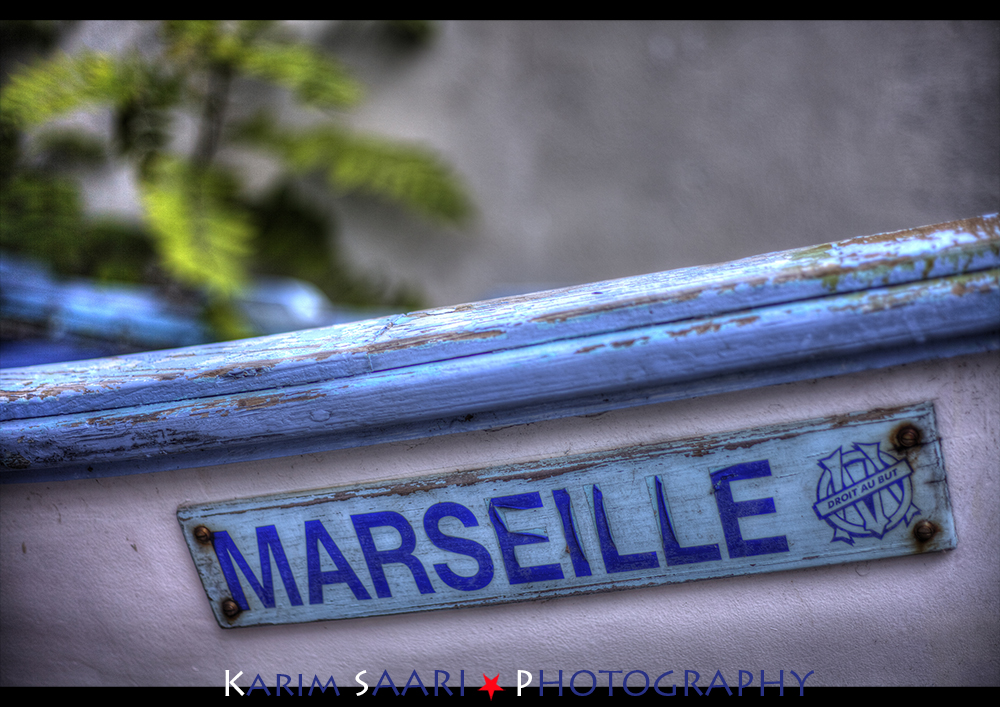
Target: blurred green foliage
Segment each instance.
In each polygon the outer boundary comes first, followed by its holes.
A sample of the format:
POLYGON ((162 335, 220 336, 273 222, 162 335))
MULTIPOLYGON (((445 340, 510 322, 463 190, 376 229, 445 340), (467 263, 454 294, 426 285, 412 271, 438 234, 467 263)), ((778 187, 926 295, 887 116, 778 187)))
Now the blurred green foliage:
MULTIPOLYGON (((426 219, 458 225, 470 214, 470 203, 460 180, 433 154, 421 148, 355 132, 336 113, 359 103, 363 87, 329 54, 287 35, 280 24, 256 21, 163 21, 158 24, 159 46, 112 55, 89 51, 51 56, 13 70, 0 95, 0 246, 47 259, 57 271, 106 279, 165 284, 202 299, 221 339, 247 334, 230 307, 232 298, 254 273, 295 276, 314 282, 338 303, 419 307, 419 299, 406 290, 388 294, 378 282, 353 272, 331 245, 332 224, 327 214, 308 203, 296 186, 300 180, 321 178, 334 195, 364 194, 379 197, 426 219), (144 216, 142 224, 98 222, 85 217, 74 175, 108 160, 124 160, 136 173, 144 216), (236 126, 226 113, 236 78, 270 83, 290 92, 301 105, 318 110, 323 119, 307 129, 290 129, 266 111, 236 126), (248 196, 239 173, 222 159, 233 150, 253 150, 267 155, 281 166, 281 176, 268 194, 248 196), (79 133, 44 129, 47 124, 73 111, 109 107, 113 118, 106 143, 79 133), (183 111, 197 123, 195 143, 187 154, 176 152, 172 128, 183 111)), ((7 23, 0 34, 40 52, 52 45, 57 32, 49 23, 7 23)), ((407 44, 425 41, 433 32, 428 22, 386 22, 386 33, 407 44)))

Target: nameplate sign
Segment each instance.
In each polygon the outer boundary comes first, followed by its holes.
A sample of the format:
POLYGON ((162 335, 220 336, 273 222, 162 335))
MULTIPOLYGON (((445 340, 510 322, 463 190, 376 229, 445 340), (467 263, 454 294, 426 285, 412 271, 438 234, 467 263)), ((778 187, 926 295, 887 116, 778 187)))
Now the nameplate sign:
POLYGON ((220 627, 294 623, 514 602, 898 556, 954 548, 957 542, 932 404, 872 411, 657 444, 395 481, 180 507, 177 516, 220 627))

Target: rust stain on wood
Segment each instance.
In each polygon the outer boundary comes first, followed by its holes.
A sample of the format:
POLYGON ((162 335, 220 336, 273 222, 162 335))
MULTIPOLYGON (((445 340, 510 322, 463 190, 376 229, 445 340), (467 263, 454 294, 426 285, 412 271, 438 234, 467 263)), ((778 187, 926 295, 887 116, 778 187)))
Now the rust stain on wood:
MULTIPOLYGON (((170 416, 178 411, 186 409, 185 405, 169 408, 149 412, 141 413, 110 414, 105 416, 99 416, 88 418, 85 422, 87 425, 99 427, 116 426, 124 423, 136 426, 158 421, 170 416)), ((78 425, 81 423, 74 423, 78 425)))
POLYGON ((271 372, 279 364, 286 364, 304 362, 318 362, 335 355, 343 355, 363 352, 364 348, 355 346, 315 353, 301 354, 292 356, 284 355, 275 358, 259 359, 235 362, 233 364, 202 371, 193 376, 192 379, 253 377, 271 372))
MULTIPOLYGON (((302 402, 318 398, 325 397, 325 393, 315 392, 313 393, 302 393, 292 394, 280 393, 274 394, 243 397, 235 401, 235 407, 241 410, 253 410, 270 407, 277 405, 295 402, 302 402)), ((224 402, 226 407, 232 407, 228 400, 224 402)))
POLYGON ((403 350, 431 344, 447 343, 483 339, 488 339, 503 336, 507 333, 500 329, 492 329, 483 331, 436 333, 419 336, 407 337, 372 343, 362 348, 369 354, 376 354, 390 351, 403 350))
POLYGON ((724 321, 713 320, 702 324, 694 325, 682 330, 668 332, 668 335, 675 338, 685 336, 693 332, 699 335, 711 332, 716 332, 724 325, 724 321))
POLYGON ((633 345, 638 341, 648 341, 650 337, 646 336, 635 339, 630 339, 619 341, 612 342, 612 347, 616 349, 629 347, 633 345))

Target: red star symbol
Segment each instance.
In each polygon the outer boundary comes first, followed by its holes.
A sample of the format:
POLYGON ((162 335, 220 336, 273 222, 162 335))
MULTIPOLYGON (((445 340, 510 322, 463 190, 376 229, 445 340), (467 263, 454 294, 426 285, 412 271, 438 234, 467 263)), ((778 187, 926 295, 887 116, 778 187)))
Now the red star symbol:
POLYGON ((488 691, 491 702, 495 691, 503 691, 503 688, 498 686, 499 673, 493 679, 489 679, 485 674, 483 675, 484 681, 484 686, 478 689, 481 691, 488 691))

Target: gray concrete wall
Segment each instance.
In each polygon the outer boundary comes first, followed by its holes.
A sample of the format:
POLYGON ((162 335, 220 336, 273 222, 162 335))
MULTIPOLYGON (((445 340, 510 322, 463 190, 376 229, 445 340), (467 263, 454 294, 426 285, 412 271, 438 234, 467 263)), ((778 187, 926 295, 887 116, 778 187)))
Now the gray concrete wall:
MULTIPOLYGON (((342 246, 351 261, 391 283, 411 283, 424 290, 428 305, 446 305, 498 295, 698 265, 855 236, 1000 211, 1000 22, 782 23, 562 22, 443 22, 429 47, 394 54, 374 45, 371 33, 332 23, 293 23, 292 28, 336 50, 369 89, 368 99, 350 118, 361 128, 431 145, 466 178, 479 210, 466 229, 450 231, 423 225, 375 202, 330 201, 340 220, 342 246)), ((155 41, 152 27, 131 23, 87 22, 78 28, 67 44, 120 50, 135 38, 155 41)), ((135 196, 126 179, 109 175, 105 197, 91 187, 90 201, 104 209, 135 196)), ((251 92, 234 100, 235 113, 278 96, 251 92)), ((261 163, 247 163, 250 180, 262 187, 271 173, 261 163)), ((291 120, 305 118, 286 109, 291 120)))
POLYGON ((1000 210, 1000 23, 445 22, 432 46, 403 60, 376 59, 359 48, 345 56, 372 91, 357 115, 358 125, 433 145, 465 175, 479 205, 479 217, 467 232, 446 234, 411 225, 384 210, 349 208, 342 239, 358 265, 421 284, 435 306, 473 300, 508 290, 591 281, 721 261, 848 237, 945 221, 1000 210))

